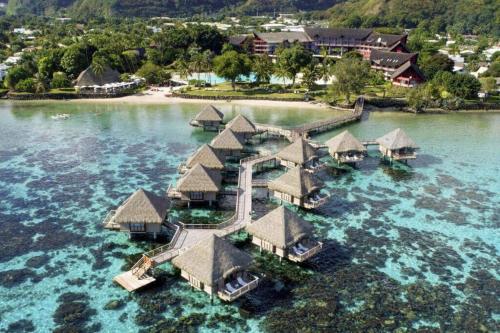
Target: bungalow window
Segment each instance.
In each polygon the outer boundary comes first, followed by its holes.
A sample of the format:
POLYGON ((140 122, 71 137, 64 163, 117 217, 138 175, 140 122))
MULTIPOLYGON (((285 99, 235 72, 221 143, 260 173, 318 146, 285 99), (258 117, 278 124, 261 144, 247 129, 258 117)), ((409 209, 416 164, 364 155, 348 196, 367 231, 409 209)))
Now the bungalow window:
POLYGON ((133 232, 144 232, 145 230, 145 224, 143 223, 131 223, 130 226, 130 231, 133 232))
POLYGON ((191 192, 190 195, 190 199, 193 200, 203 200, 204 194, 203 196, 203 192, 191 192))

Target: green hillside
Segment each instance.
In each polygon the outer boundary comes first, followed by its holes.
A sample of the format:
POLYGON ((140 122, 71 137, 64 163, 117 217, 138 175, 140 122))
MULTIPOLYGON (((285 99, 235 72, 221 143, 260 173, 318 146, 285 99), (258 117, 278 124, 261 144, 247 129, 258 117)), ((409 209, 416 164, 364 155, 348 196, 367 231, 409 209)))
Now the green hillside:
POLYGON ((375 27, 380 26, 413 28, 420 27, 426 30, 435 32, 450 31, 461 33, 481 34, 486 33, 500 36, 500 2, 496 0, 371 0, 352 0, 332 7, 328 12, 332 25, 338 25, 356 27, 375 27))

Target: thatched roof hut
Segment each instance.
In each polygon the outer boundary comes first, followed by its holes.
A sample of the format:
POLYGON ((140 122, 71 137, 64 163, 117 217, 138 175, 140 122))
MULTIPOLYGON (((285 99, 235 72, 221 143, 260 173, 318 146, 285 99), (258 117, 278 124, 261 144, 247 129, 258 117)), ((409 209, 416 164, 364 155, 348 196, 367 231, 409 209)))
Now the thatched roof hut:
POLYGON ((280 151, 277 155, 279 159, 292 162, 299 165, 303 165, 308 162, 314 159, 317 159, 316 149, 308 142, 302 137, 301 137, 280 151))
POLYGON ((255 134, 256 132, 256 128, 254 124, 247 118, 243 115, 239 114, 226 125, 226 129, 227 128, 231 129, 234 133, 239 134, 255 134))
POLYGON ((312 234, 313 230, 313 226, 308 222, 299 217, 299 216, 283 206, 278 207, 258 220, 247 226, 246 229, 250 234, 270 243, 278 248, 285 249, 293 245, 302 239, 312 234))
POLYGON ((375 141, 385 148, 391 150, 397 150, 401 149, 406 148, 418 149, 419 148, 412 139, 408 137, 406 133, 402 129, 398 128, 377 139, 375 141))
POLYGON ((224 117, 224 114, 219 110, 212 105, 208 105, 203 108, 201 112, 200 112, 195 116, 193 120, 200 122, 222 122, 224 117))
POLYGON ((212 234, 204 239, 185 252, 173 259, 172 263, 177 267, 188 273, 206 285, 211 286, 217 285, 220 280, 224 279, 234 272, 248 268, 252 261, 252 257, 246 253, 236 248, 229 241, 212 234))
POLYGON ((186 165, 187 168, 192 168, 198 163, 207 168, 211 169, 220 170, 224 169, 224 163, 222 159, 219 155, 210 145, 204 144, 187 160, 186 165))
POLYGON ((221 187, 221 182, 222 178, 220 172, 216 170, 209 169, 198 163, 187 172, 178 182, 176 187, 177 191, 182 192, 219 192, 221 187))
POLYGON ((289 170, 289 171, 276 179, 270 182, 268 186, 271 190, 289 194, 297 198, 301 198, 315 191, 320 189, 319 184, 312 175, 299 166, 289 170))
POLYGON ((114 217, 114 222, 119 224, 124 223, 151 223, 160 224, 164 221, 167 214, 168 202, 166 198, 160 197, 151 192, 141 189, 139 189, 126 200, 117 210, 114 217))
POLYGON ((103 86, 107 84, 119 82, 121 81, 119 72, 106 65, 102 73, 98 74, 95 73, 91 66, 90 66, 82 72, 81 72, 76 81, 75 87, 94 86, 103 86))
POLYGON ((350 132, 346 130, 334 137, 327 141, 326 142, 330 154, 338 153, 355 152, 366 152, 366 149, 360 141, 353 136, 350 132))
POLYGON ((231 129, 227 128, 220 133, 212 140, 211 145, 213 148, 221 150, 243 150, 244 144, 241 139, 237 136, 235 134, 231 129))

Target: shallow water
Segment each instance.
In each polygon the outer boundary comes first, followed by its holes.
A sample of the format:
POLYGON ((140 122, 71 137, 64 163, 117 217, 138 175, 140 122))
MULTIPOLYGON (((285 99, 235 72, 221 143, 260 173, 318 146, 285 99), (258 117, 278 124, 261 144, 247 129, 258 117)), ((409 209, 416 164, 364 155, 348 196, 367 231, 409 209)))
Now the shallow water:
MULTIPOLYGON (((0 260, 0 330, 45 332, 59 328, 75 327, 80 330, 111 332, 169 327, 184 331, 194 326, 202 330, 252 331, 285 329, 287 323, 296 329, 307 326, 310 318, 325 320, 326 324, 317 329, 343 331, 342 320, 354 321, 351 329, 383 331, 394 325, 413 329, 438 327, 442 330, 460 331, 483 326, 492 332, 498 328, 499 253, 500 195, 500 114, 417 115, 396 113, 372 113, 368 120, 347 127, 360 139, 375 138, 397 127, 403 128, 422 148, 418 159, 407 166, 397 165, 392 168, 380 161, 375 150, 355 169, 345 172, 329 169, 319 174, 332 198, 327 205, 314 212, 298 212, 316 225, 318 236, 325 240, 325 251, 308 265, 260 266, 268 278, 260 290, 232 305, 210 302, 204 293, 192 291, 182 279, 171 275, 169 265, 164 265, 163 283, 145 291, 130 295, 110 281, 123 269, 128 257, 155 246, 145 241, 131 241, 125 235, 103 230, 100 224, 106 213, 139 187, 161 194, 176 177, 176 167, 201 144, 209 141, 214 135, 189 127, 188 120, 204 106, 195 104, 143 106, 64 103, 4 103, 0 104, 0 222, 2 226, 0 260), (324 313, 318 310, 306 318, 293 314, 304 304, 312 305, 315 290, 327 306, 324 313), (432 305, 415 308, 416 300, 438 294, 432 305), (70 120, 53 121, 50 116, 58 113, 71 113, 70 120), (110 300, 120 300, 113 310, 103 309, 110 300), (410 314, 397 312, 413 306, 410 314), (376 293, 384 298, 373 300, 376 293)), ((229 118, 241 112, 258 122, 289 126, 332 116, 332 111, 248 107, 223 105, 221 109, 229 118)), ((258 149, 276 150, 285 142, 270 142, 258 149)), ((337 130, 315 138, 323 142, 342 130, 337 130)), ((193 213, 206 219, 207 211, 193 213)), ((255 205, 270 208, 264 200, 255 205)))

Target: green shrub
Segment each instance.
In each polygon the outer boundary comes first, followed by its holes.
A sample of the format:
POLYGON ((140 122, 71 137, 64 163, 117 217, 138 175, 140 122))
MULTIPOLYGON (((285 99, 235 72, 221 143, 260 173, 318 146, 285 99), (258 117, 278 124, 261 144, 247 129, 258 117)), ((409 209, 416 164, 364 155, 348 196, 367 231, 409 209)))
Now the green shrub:
POLYGON ((24 79, 20 81, 16 84, 15 89, 17 92, 21 92, 34 93, 36 89, 34 79, 30 78, 26 79, 24 79))

